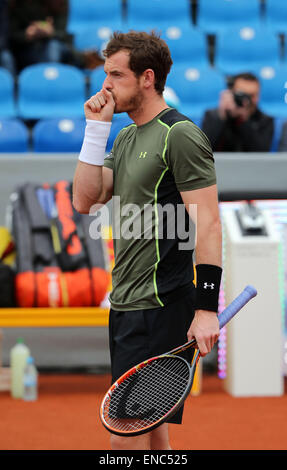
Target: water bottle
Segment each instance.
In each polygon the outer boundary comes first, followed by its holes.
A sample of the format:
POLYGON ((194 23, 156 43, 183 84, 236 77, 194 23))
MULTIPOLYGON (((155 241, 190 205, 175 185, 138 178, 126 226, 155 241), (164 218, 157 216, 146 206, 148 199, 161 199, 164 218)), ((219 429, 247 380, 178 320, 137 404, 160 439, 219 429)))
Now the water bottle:
POLYGON ((37 395, 38 375, 37 370, 34 364, 34 359, 30 355, 27 359, 26 365, 24 370, 23 383, 24 387, 23 400, 28 401, 33 401, 37 400, 37 395))
POLYGON ((24 343, 22 338, 19 338, 16 345, 11 349, 10 356, 11 378, 11 394, 13 398, 23 398, 23 379, 24 369, 26 364, 27 358, 30 354, 30 350, 24 343))

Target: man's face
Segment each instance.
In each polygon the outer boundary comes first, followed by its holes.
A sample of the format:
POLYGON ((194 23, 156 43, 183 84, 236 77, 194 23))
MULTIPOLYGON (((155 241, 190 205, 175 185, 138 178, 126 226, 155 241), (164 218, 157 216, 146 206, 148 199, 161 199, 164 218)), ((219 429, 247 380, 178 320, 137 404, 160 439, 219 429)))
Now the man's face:
POLYGON ((259 99, 259 86, 258 82, 252 80, 247 80, 240 78, 238 78, 234 83, 233 87, 233 91, 236 92, 241 92, 245 93, 249 95, 251 100, 251 105, 252 109, 256 109, 259 99))
POLYGON ((112 93, 115 103, 115 113, 126 112, 132 112, 139 109, 143 100, 143 93, 140 84, 140 78, 136 77, 133 71, 129 67, 129 52, 122 50, 106 59, 104 67, 107 76, 104 82, 103 87, 107 89, 112 93))

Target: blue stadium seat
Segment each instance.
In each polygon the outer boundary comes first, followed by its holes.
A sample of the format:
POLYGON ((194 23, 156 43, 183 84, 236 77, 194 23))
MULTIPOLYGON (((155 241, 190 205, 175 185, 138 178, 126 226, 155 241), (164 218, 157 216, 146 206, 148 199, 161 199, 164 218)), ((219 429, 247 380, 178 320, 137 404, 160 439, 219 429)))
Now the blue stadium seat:
POLYGON ((261 85, 260 102, 260 109, 271 116, 278 118, 287 118, 287 65, 276 68, 269 67, 263 68, 260 72, 259 77, 261 85))
MULTIPOLYGON (((163 96, 168 106, 176 109, 180 112, 182 112, 181 107, 181 103, 178 97, 173 89, 167 86, 166 86, 163 93, 163 96)), ((194 115, 192 119, 192 120, 196 125, 200 127, 202 120, 202 116, 196 116, 194 115)))
POLYGON ((287 10, 287 2, 284 0, 265 0, 265 21, 268 28, 274 32, 282 34, 286 34, 287 10))
POLYGON ((180 101, 174 90, 171 87, 165 86, 163 93, 163 97, 167 105, 171 107, 175 108, 179 110, 180 105, 180 101))
POLYGON ((216 34, 223 31, 227 28, 235 28, 237 29, 243 27, 247 24, 253 27, 257 27, 260 26, 261 20, 261 15, 260 0, 254 0, 201 0, 198 2, 197 21, 197 26, 205 32, 209 34, 216 34))
POLYGON ((265 28, 259 28, 245 27, 238 30, 227 30, 218 34, 216 44, 214 65, 223 72, 227 74, 234 74, 247 71, 255 73, 258 73, 261 68, 265 66, 269 66, 276 67, 280 65, 280 43, 279 39, 276 35, 265 28))
POLYGON ((97 0, 69 0, 69 12, 68 16, 67 29, 70 33, 74 34, 87 29, 97 28, 101 25, 117 23, 121 24, 122 20, 122 0, 105 0, 101 1, 97 0))
POLYGON ((202 120, 203 116, 198 116, 192 119, 192 120, 194 123, 195 124, 200 128, 201 128, 202 122, 202 120))
POLYGON ((102 89, 102 85, 106 77, 106 75, 104 71, 104 66, 99 66, 91 72, 90 77, 90 95, 93 95, 102 89))
POLYGON ((104 23, 100 25, 95 25, 86 29, 81 30, 74 35, 74 44, 76 48, 81 51, 86 50, 96 50, 101 53, 102 50, 107 43, 111 36, 114 31, 124 30, 118 23, 104 23))
POLYGON ((191 66, 200 67, 205 66, 209 64, 207 43, 206 40, 206 36, 200 31, 192 27, 176 26, 170 26, 164 30, 161 36, 167 43, 169 47, 174 64, 181 63, 185 63, 191 66))
POLYGON ((167 78, 167 86, 172 88, 174 90, 180 101, 180 106, 179 111, 181 112, 191 119, 199 122, 206 110, 217 106, 220 92, 226 88, 225 78, 222 74, 210 67, 194 68, 188 67, 184 64, 180 64, 174 66, 167 78))
POLYGON ((0 118, 12 118, 16 116, 16 109, 14 97, 14 80, 11 74, 4 68, 0 68, 0 104, 1 102, 0 109, 0 118))
POLYGON ((145 30, 153 28, 161 30, 169 26, 178 25, 184 25, 191 26, 192 24, 190 5, 189 0, 128 0, 127 5, 127 20, 126 20, 128 28, 139 30, 145 30))
POLYGON ((83 72, 75 67, 69 65, 54 63, 42 63, 26 67, 19 75, 18 102, 19 115, 25 119, 35 119, 65 117, 82 117, 84 113, 83 105, 86 99, 85 78, 83 72))
POLYGON ((273 152, 277 152, 278 150, 281 134, 283 126, 284 123, 287 122, 287 118, 275 118, 274 121, 274 131, 273 138, 270 151, 273 152))
POLYGON ((108 139, 106 148, 106 152, 110 152, 113 146, 114 141, 121 129, 122 129, 127 126, 133 122, 126 113, 123 113, 119 114, 115 114, 113 117, 112 124, 109 137, 108 139))
POLYGON ((36 152, 80 152, 84 136, 85 128, 85 119, 45 119, 37 122, 33 129, 33 150, 36 152))
POLYGON ((29 145, 29 133, 27 128, 25 124, 21 121, 17 119, 4 119, 0 121, 0 152, 10 153, 27 152, 29 145))

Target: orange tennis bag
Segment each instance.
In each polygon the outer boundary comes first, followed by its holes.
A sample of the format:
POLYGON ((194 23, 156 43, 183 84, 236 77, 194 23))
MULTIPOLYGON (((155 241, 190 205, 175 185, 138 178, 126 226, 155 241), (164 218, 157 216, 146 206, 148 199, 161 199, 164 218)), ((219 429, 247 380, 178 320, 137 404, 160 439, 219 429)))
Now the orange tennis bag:
POLYGON ((58 181, 54 185, 27 183, 17 187, 11 198, 12 234, 16 248, 15 279, 15 292, 16 302, 19 307, 38 307, 99 306, 105 297, 110 285, 110 275, 109 262, 106 243, 102 238, 92 239, 89 233, 89 227, 93 219, 89 214, 79 214, 72 205, 72 183, 65 181, 58 181))

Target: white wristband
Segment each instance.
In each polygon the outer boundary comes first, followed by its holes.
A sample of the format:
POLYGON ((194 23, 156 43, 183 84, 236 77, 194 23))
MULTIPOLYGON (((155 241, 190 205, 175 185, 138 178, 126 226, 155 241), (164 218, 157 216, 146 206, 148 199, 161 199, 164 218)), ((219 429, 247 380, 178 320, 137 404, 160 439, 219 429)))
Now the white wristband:
POLYGON ((103 166, 107 141, 108 139, 111 127, 111 122, 106 122, 86 119, 86 125, 85 134, 79 158, 80 161, 93 165, 103 166))

